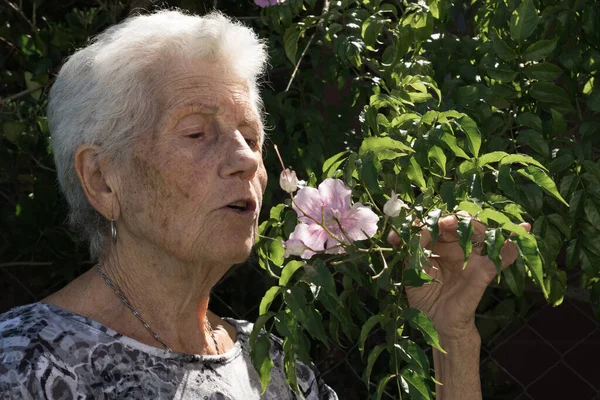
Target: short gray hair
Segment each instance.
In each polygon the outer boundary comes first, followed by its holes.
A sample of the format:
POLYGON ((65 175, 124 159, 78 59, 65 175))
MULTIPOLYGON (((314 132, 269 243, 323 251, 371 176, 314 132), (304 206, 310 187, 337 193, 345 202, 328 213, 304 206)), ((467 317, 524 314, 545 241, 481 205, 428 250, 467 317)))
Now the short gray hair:
POLYGON ((188 15, 176 10, 163 10, 151 14, 131 17, 101 33, 69 58, 62 67, 50 92, 47 114, 53 152, 60 186, 69 205, 69 222, 90 245, 92 259, 98 258, 104 247, 104 241, 108 234, 108 222, 89 204, 80 184, 74 165, 74 154, 81 145, 98 145, 103 155, 116 162, 129 155, 134 141, 141 133, 153 131, 160 117, 158 102, 152 95, 152 85, 166 72, 160 68, 170 60, 207 60, 221 63, 238 77, 248 81, 252 101, 259 111, 263 109, 258 92, 258 80, 265 68, 267 57, 266 46, 251 29, 216 12, 203 16, 188 15))

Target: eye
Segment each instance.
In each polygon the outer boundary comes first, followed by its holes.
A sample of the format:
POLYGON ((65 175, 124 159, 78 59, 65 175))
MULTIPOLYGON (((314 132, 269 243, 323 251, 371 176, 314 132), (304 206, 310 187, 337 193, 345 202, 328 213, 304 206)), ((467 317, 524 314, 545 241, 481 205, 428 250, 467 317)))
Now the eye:
POLYGON ((251 149, 256 149, 258 146, 258 144, 256 140, 247 138, 245 140, 248 145, 251 149))
POLYGON ((195 139, 201 138, 205 134, 202 132, 198 132, 191 134, 187 135, 188 138, 195 139))

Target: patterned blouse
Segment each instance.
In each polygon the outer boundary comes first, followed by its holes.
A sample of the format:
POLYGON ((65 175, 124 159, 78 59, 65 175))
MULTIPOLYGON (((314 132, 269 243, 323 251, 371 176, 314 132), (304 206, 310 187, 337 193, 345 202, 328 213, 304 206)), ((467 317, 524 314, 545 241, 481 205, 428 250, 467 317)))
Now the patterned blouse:
MULTIPOLYGON (((237 341, 232 349, 221 355, 194 355, 170 352, 140 343, 88 318, 49 304, 36 303, 16 308, 0 316, 0 399, 192 399, 209 400, 300 399, 285 381, 282 344, 280 339, 271 336, 270 356, 274 363, 269 386, 262 398, 260 380, 251 362, 249 340, 252 324, 245 321, 226 319, 237 329, 237 341)), ((300 388, 305 400, 338 400, 336 395, 307 365, 297 362, 297 375, 300 388)))

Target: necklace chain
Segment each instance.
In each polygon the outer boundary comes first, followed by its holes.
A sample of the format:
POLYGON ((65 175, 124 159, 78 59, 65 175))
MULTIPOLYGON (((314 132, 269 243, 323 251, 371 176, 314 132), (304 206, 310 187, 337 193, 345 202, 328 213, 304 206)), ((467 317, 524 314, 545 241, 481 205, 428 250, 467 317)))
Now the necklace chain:
MULTIPOLYGON (((159 343, 164 347, 166 351, 172 352, 171 348, 163 341, 160 337, 141 316, 121 291, 104 272, 100 263, 96 265, 99 273, 106 283, 120 299, 124 305, 128 307, 134 316, 143 324, 144 328, 148 330, 159 343)), ((214 343, 217 354, 220 354, 219 346, 214 331, 207 317, 205 320, 205 326, 209 333, 214 343)))

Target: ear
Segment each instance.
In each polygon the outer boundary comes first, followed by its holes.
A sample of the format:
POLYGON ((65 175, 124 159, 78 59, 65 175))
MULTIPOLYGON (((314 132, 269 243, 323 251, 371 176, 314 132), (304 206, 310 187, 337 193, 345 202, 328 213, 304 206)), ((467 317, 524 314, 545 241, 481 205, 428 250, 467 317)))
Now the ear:
POLYGON ((74 162, 76 171, 83 190, 90 204, 94 208, 108 220, 112 218, 118 219, 120 211, 119 204, 115 189, 112 184, 106 163, 103 163, 99 154, 99 150, 97 146, 93 146, 83 145, 78 148, 74 157, 74 162))

